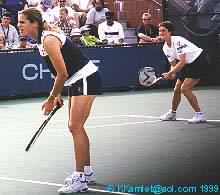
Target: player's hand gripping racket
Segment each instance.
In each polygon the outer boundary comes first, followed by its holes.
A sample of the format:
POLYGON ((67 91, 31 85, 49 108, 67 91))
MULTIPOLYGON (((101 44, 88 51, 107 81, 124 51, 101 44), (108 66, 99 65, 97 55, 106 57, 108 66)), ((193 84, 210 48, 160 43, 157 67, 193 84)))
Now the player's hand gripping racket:
POLYGON ((56 112, 56 111, 62 107, 62 105, 57 105, 51 112, 44 121, 40 127, 35 133, 28 144, 25 150, 27 152, 29 151, 32 146, 33 146, 37 139, 40 135, 42 132, 44 128, 47 124, 51 118, 56 112))

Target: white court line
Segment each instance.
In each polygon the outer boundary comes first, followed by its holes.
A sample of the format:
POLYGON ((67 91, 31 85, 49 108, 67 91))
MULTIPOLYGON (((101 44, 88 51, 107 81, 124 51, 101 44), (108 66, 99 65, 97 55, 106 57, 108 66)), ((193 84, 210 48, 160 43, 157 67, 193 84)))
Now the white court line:
MULTIPOLYGON (((100 119, 104 118, 102 119, 107 118, 121 118, 125 117, 130 118, 143 118, 154 119, 159 119, 161 118, 159 116, 155 116, 143 115, 135 115, 131 114, 129 115, 123 114, 125 115, 117 115, 103 116, 99 116, 91 117, 91 119, 100 119)), ((210 119, 206 121, 209 122, 220 122, 220 118, 219 120, 217 119, 210 119)), ((190 119, 184 118, 177 118, 177 121, 187 121, 190 119)), ((150 123, 153 122, 158 122, 158 120, 157 121, 149 121, 150 123)), ((160 121, 162 120, 159 120, 159 122, 160 121)))
MULTIPOLYGON (((30 180, 20 179, 5 177, 0 177, 0 180, 9 181, 21 182, 26 183, 38 184, 43 185, 54 186, 58 187, 62 187, 64 185, 55 183, 47 182, 38 181, 30 180)), ((120 192, 111 192, 106 190, 102 190, 93 188, 89 188, 89 191, 100 192, 113 194, 128 195, 135 195, 133 194, 126 193, 120 192)))
POLYGON ((98 125, 90 125, 85 127, 92 128, 96 128, 111 127, 122 126, 135 125, 139 124, 152 123, 156 123, 161 121, 159 120, 157 120, 149 121, 148 120, 146 121, 133 122, 119 123, 108 124, 98 125))

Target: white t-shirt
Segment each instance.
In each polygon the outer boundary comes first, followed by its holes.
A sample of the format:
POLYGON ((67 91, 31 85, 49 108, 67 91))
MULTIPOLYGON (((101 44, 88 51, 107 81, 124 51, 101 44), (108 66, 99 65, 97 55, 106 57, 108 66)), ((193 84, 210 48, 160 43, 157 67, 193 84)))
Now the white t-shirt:
POLYGON ((39 5, 40 1, 41 0, 26 0, 27 4, 28 2, 28 7, 37 7, 39 5))
POLYGON ((101 23, 105 21, 106 19, 105 13, 110 10, 108 8, 104 8, 100 11, 96 11, 95 7, 94 9, 93 7, 92 10, 91 8, 87 14, 87 17, 86 24, 93 24, 97 26, 101 23))
POLYGON ((107 25, 107 22, 106 21, 104 22, 100 24, 99 23, 98 29, 99 39, 102 40, 107 39, 108 41, 108 43, 116 43, 120 42, 117 40, 121 39, 124 39, 124 33, 122 25, 119 22, 115 21, 114 20, 114 24, 111 26, 107 25))
POLYGON ((178 60, 180 60, 180 55, 185 54, 186 56, 186 62, 189 64, 195 61, 201 53, 203 50, 183 37, 179 36, 171 36, 171 47, 168 46, 167 43, 164 43, 163 50, 169 61, 170 62, 171 62, 177 59, 178 60))
POLYGON ((77 4, 80 8, 84 10, 91 9, 93 7, 92 2, 92 0, 72 0, 71 3, 73 4, 77 4))
POLYGON ((38 8, 41 12, 43 19, 44 20, 49 24, 51 24, 55 23, 56 19, 53 12, 51 8, 49 8, 45 11, 42 10, 41 7, 38 7, 38 8))

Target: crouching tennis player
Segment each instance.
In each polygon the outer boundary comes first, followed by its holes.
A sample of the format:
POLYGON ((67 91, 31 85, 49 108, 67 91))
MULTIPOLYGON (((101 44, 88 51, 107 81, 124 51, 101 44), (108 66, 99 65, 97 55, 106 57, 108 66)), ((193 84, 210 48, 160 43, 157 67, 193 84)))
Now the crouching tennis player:
POLYGON ((164 121, 171 120, 176 120, 176 112, 181 100, 181 92, 185 96, 195 112, 193 118, 188 120, 189 123, 196 123, 205 122, 206 120, 203 112, 202 112, 197 100, 197 98, 192 91, 195 86, 199 83, 200 79, 205 78, 205 65, 207 65, 203 50, 184 38, 180 36, 173 36, 174 29, 173 25, 170 21, 166 21, 159 24, 159 35, 161 39, 165 41, 163 48, 163 50, 169 61, 171 66, 170 71, 161 75, 167 80, 171 80, 175 79, 177 72, 177 80, 175 85, 173 97, 172 102, 172 107, 170 111, 161 116, 160 119, 164 121))
POLYGON ((89 139, 84 128, 84 124, 89 115, 95 96, 101 92, 101 81, 97 66, 96 66, 83 55, 78 47, 62 33, 57 31, 49 31, 45 27, 45 23, 43 22, 41 13, 36 8, 28 8, 18 13, 18 27, 22 35, 29 36, 37 40, 39 44, 38 45, 39 51, 46 61, 50 70, 55 76, 53 87, 48 98, 44 102, 42 108, 46 114, 49 114, 57 103, 62 103, 60 94, 64 86, 68 86, 69 106, 69 117, 68 126, 73 138, 75 154, 76 168, 72 175, 71 175, 65 179, 65 185, 57 191, 63 193, 84 192, 88 190, 87 184, 90 182, 94 182, 94 173, 90 165, 90 158, 89 139))

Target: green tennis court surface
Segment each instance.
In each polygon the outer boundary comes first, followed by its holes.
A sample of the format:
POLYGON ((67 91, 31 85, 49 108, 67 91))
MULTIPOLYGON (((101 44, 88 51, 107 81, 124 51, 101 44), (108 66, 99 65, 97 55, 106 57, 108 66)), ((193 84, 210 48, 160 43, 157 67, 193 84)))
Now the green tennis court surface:
MULTIPOLYGON (((107 93, 96 98, 89 120, 85 123, 91 143, 91 163, 95 171, 98 184, 90 187, 90 191, 83 194, 111 194, 106 187, 110 185, 127 184, 133 185, 168 184, 185 185, 198 184, 220 184, 220 159, 219 154, 220 140, 220 87, 205 87, 194 90, 207 117, 208 122, 204 124, 189 124, 184 120, 192 117, 192 111, 184 97, 177 116, 182 119, 174 122, 162 122, 157 118, 169 109, 172 94, 172 90, 152 90, 137 92, 107 93)), ((25 152, 25 148, 31 137, 44 119, 41 110, 41 104, 44 98, 19 99, 21 100, 0 101, 0 128, 1 132, 0 145, 0 195, 57 195, 57 190, 63 183, 63 179, 73 171, 74 165, 71 136, 67 128, 67 101, 65 97, 65 106, 58 111, 50 121, 33 147, 29 152, 25 152)))

